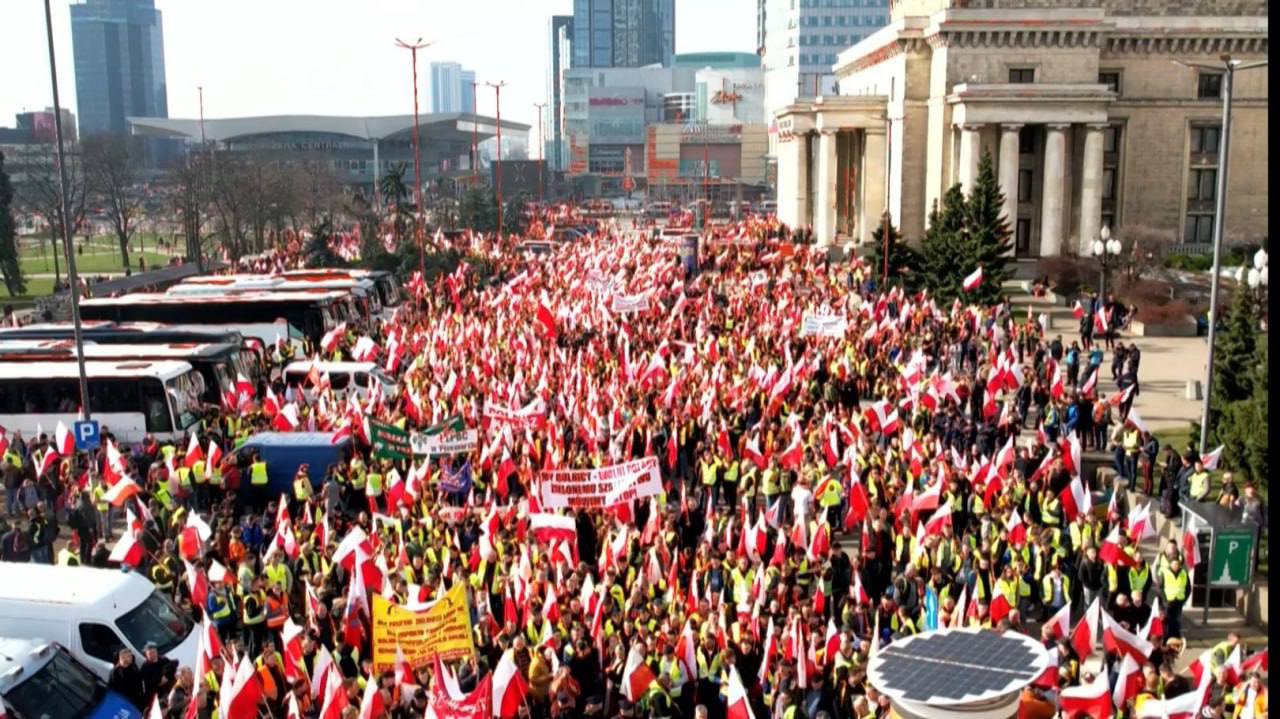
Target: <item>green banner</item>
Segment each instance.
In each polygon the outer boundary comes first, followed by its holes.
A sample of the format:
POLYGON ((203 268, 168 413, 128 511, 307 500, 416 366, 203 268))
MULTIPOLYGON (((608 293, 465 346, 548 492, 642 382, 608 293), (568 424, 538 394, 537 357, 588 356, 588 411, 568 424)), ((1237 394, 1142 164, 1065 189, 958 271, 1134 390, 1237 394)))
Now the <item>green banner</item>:
POLYGON ((370 421, 370 430, 374 456, 379 459, 406 460, 410 458, 411 454, 410 439, 408 431, 389 424, 370 421))
POLYGON ((1215 587, 1234 587, 1247 586, 1252 580, 1252 565, 1255 537, 1254 532, 1237 530, 1226 530, 1215 533, 1212 559, 1209 576, 1211 585, 1215 587))
POLYGON ((460 433, 464 431, 465 425, 463 418, 461 414, 456 414, 447 418, 440 423, 424 430, 423 434, 427 436, 434 436, 445 432, 452 433, 460 433))

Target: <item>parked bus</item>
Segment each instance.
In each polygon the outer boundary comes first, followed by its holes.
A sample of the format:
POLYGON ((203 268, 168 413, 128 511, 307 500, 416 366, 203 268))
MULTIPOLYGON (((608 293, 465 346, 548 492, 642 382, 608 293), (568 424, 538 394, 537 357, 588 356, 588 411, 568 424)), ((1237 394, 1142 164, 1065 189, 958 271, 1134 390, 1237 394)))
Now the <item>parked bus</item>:
POLYGON ((103 679, 77 660, 61 645, 41 639, 23 639, 0 637, 0 713, 10 719, 141 719, 143 713, 124 696, 109 689, 103 679))
MULTIPOLYGON (((120 441, 134 443, 142 441, 149 432, 162 441, 180 441, 185 431, 201 419, 205 389, 203 377, 186 362, 137 360, 131 361, 85 361, 91 417, 120 441)), ((26 437, 34 436, 41 429, 49 432, 60 421, 69 427, 79 418, 80 402, 78 363, 63 361, 33 362, 0 362, 0 425, 10 431, 21 430, 26 437)))
POLYGON ((297 278, 274 275, 207 275, 189 278, 167 290, 166 294, 177 296, 203 296, 266 291, 276 293, 303 292, 317 290, 326 290, 350 293, 355 305, 365 319, 376 318, 382 311, 380 294, 372 279, 360 279, 343 276, 311 278, 297 278))
POLYGON ((379 301, 384 309, 393 309, 399 306, 404 300, 399 284, 391 272, 383 270, 328 268, 324 269, 291 270, 280 273, 280 276, 291 279, 314 278, 328 277, 333 278, 347 277, 353 279, 362 280, 366 279, 372 281, 379 294, 379 301))
MULTIPOLYGON (((85 341, 100 345, 192 343, 197 344, 230 344, 239 348, 240 365, 252 371, 247 377, 256 382, 264 366, 266 348, 261 340, 255 337, 244 337, 240 332, 197 325, 171 325, 149 322, 118 323, 107 321, 82 321, 82 334, 85 341)), ((53 322, 28 325, 16 328, 0 327, 0 341, 29 340, 74 340, 74 328, 72 322, 53 322)))
POLYGON ((306 338, 317 344, 326 332, 349 319, 348 294, 334 291, 313 290, 287 293, 255 292, 188 297, 156 293, 135 293, 113 298, 84 299, 80 304, 82 318, 92 320, 110 320, 118 322, 158 322, 219 327, 238 331, 245 335, 260 338, 266 345, 274 345, 278 340, 295 341, 306 338))
MULTIPOLYGON (((83 349, 86 360, 175 360, 187 362, 202 375, 205 385, 203 401, 218 405, 226 394, 234 396, 237 377, 243 376, 256 386, 260 375, 258 366, 243 356, 239 347, 228 343, 98 344, 92 340, 86 340, 83 349)), ((67 339, 47 340, 7 340, 0 337, 0 362, 76 361, 75 341, 67 339)))

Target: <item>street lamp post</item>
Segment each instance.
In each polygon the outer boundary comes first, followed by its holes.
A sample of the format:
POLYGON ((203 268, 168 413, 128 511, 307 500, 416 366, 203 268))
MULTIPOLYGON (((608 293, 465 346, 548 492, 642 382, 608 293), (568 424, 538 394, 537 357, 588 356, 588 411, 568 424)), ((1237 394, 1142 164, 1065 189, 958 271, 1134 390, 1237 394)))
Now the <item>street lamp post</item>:
POLYGON ((1208 354, 1199 443, 1199 452, 1203 455, 1207 450, 1212 390, 1217 317, 1217 300, 1220 282, 1221 250, 1225 229, 1226 201, 1234 76, 1235 72, 1266 66, 1267 60, 1243 63, 1224 54, 1220 58, 1222 65, 1179 61, 1175 63, 1189 68, 1223 73, 1222 96, 1222 118, 1215 206, 1213 242, 1213 255, 1208 334, 1208 354))
POLYGON ((45 0, 45 15, 52 91, 56 152, 59 174, 59 197, 61 220, 61 228, 66 253, 68 277, 70 285, 70 301, 76 352, 81 410, 85 421, 89 421, 91 417, 83 345, 83 338, 79 302, 80 287, 76 267, 75 253, 73 249, 67 195, 66 163, 63 144, 62 119, 58 86, 51 15, 50 0, 45 0))
POLYGON ((478 104, 477 97, 478 82, 472 81, 473 90, 472 97, 473 101, 472 110, 472 127, 471 156, 472 184, 473 188, 478 187, 478 164, 479 160, 478 149, 478 112, 477 108, 478 104))
POLYGON ((1114 267, 1118 260, 1122 249, 1120 241, 1111 237, 1110 228, 1104 225, 1100 232, 1099 238, 1093 241, 1091 247, 1091 253, 1099 261, 1100 269, 1099 301, 1106 303, 1106 282, 1109 271, 1114 267))
POLYGON ((544 200, 543 196, 544 194, 543 177, 546 167, 545 156, 545 143, 543 123, 543 113, 547 103, 533 103, 534 107, 538 109, 539 135, 539 156, 542 161, 539 171, 538 180, 538 199, 540 206, 544 200))
POLYGON ((412 138, 414 158, 416 214, 415 221, 415 236, 419 245, 420 265, 420 274, 425 277, 425 254, 423 246, 423 200, 421 186, 421 176, 419 134, 418 91, 416 67, 417 50, 431 46, 431 42, 423 42, 420 36, 414 42, 409 43, 397 38, 395 42, 397 47, 409 49, 411 54, 413 93, 413 115, 414 121, 412 138))
MULTIPOLYGON (((496 137, 497 148, 496 153, 496 160, 500 163, 502 156, 500 94, 501 88, 507 85, 507 81, 500 81, 496 83, 488 82, 484 84, 495 89, 496 137)), ((499 164, 494 174, 495 178, 495 191, 497 207, 497 235, 500 242, 503 232, 503 206, 501 172, 501 165, 499 164)))

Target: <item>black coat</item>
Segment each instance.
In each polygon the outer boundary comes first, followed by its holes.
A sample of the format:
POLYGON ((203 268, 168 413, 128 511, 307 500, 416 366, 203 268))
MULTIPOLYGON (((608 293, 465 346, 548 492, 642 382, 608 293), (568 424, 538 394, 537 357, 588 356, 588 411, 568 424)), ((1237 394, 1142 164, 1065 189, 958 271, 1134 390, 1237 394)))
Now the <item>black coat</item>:
POLYGON ((140 710, 144 712, 146 694, 141 673, 136 664, 131 664, 126 667, 114 666, 109 676, 108 688, 124 697, 140 710))

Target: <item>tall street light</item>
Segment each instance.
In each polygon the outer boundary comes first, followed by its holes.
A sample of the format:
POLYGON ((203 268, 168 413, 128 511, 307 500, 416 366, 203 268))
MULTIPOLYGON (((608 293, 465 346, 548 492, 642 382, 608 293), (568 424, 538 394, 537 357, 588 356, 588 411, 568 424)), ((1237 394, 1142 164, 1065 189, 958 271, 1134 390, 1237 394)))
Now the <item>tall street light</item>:
POLYGON ((497 205, 497 235, 500 242, 503 232, 503 206, 501 172, 502 145, 501 124, 500 95, 501 88, 507 85, 507 81, 500 81, 496 83, 488 82, 484 84, 495 89, 496 127, 496 140, 497 146, 496 159, 499 164, 494 173, 497 205))
POLYGON ((1225 229, 1226 200, 1234 76, 1236 72, 1266 66, 1267 60, 1243 63, 1225 54, 1220 57, 1222 64, 1218 65, 1174 60, 1175 63, 1191 69, 1223 73, 1222 96, 1222 118, 1215 206, 1213 242, 1213 256, 1208 335, 1208 355, 1200 431, 1199 452, 1203 455, 1207 450, 1212 389, 1217 317, 1217 300, 1220 282, 1221 250, 1225 229))
POLYGON ((50 0, 44 1, 51 85, 52 89, 55 138, 57 143, 56 154, 59 173, 59 199, 64 249, 66 253, 68 276, 70 287, 70 300, 77 362, 81 410, 85 421, 89 421, 91 417, 83 345, 83 338, 79 303, 80 287, 72 244, 67 196, 67 185, 66 164, 63 141, 62 119, 59 95, 51 15, 50 0))
POLYGON ((539 171, 538 180, 538 199, 540 206, 543 201, 543 175, 545 171, 546 164, 545 159, 545 142, 543 124, 543 113, 547 103, 533 103, 534 107, 538 109, 539 135, 539 156, 542 161, 539 171))
POLYGON ((417 50, 431 46, 431 42, 424 42, 419 36, 414 42, 406 42, 397 38, 395 42, 397 47, 409 49, 411 54, 413 93, 413 115, 414 121, 412 138, 414 158, 416 214, 415 221, 415 236, 419 245, 420 265, 420 273, 425 278, 425 254, 423 246, 423 201, 421 185, 421 178, 419 132, 419 116, 418 89, 416 67, 417 50))
POLYGON ((1091 245, 1091 254, 1099 261, 1100 269, 1099 302, 1106 303, 1106 282, 1108 274, 1118 261, 1122 249, 1120 241, 1111 237, 1110 227, 1104 225, 1101 229, 1099 238, 1094 240, 1091 245))

